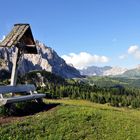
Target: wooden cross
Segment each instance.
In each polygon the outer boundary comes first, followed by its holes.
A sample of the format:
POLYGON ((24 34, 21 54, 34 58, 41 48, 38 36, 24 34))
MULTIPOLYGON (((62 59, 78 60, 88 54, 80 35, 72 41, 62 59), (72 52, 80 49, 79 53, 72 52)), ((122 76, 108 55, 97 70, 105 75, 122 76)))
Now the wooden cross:
POLYGON ((15 47, 15 51, 13 60, 13 64, 11 76, 11 85, 14 86, 16 85, 17 79, 17 72, 18 74, 17 70, 19 61, 23 54, 27 53, 30 54, 37 54, 36 44, 35 43, 30 26, 29 24, 15 24, 12 30, 0 44, 0 47, 6 47, 10 48, 11 47, 15 47))

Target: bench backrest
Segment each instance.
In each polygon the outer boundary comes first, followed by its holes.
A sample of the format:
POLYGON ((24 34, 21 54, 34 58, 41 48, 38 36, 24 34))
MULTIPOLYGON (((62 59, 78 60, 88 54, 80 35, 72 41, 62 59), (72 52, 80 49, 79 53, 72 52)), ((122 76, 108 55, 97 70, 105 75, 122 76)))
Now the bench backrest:
POLYGON ((36 90, 36 87, 34 85, 30 84, 26 85, 22 85, 10 86, 12 85, 4 86, 0 86, 0 94, 11 93, 25 92, 34 91, 36 90))

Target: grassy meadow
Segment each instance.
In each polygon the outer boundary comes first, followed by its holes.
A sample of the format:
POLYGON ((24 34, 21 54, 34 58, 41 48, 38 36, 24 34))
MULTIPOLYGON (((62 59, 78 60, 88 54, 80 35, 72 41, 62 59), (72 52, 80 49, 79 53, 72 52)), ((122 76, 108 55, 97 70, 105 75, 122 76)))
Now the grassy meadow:
POLYGON ((22 119, 17 120, 10 122, 4 123, 0 125, 0 140, 17 140, 21 139, 26 140, 65 140, 140 140, 140 110, 123 108, 117 108, 106 105, 92 103, 88 101, 80 100, 74 100, 64 99, 62 100, 44 100, 47 104, 53 107, 49 110, 45 110, 41 112, 37 113, 33 115, 22 117, 22 119))

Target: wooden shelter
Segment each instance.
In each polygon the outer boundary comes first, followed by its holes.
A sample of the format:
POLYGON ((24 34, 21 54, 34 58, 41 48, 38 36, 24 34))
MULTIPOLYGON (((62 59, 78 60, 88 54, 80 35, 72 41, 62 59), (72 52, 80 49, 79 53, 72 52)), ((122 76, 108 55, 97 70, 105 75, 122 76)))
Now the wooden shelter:
POLYGON ((23 53, 30 53, 37 54, 37 51, 34 39, 32 33, 31 29, 29 24, 15 24, 12 30, 0 44, 0 47, 13 47, 15 46, 19 48, 25 52, 23 53))
POLYGON ((33 96, 33 92, 35 88, 32 88, 35 86, 28 85, 30 86, 26 85, 27 86, 23 85, 18 86, 16 85, 17 77, 17 72, 18 62, 20 61, 20 57, 22 57, 22 55, 27 53, 30 54, 37 54, 37 50, 36 46, 32 33, 31 29, 29 24, 15 24, 12 30, 6 37, 1 43, 0 41, 0 47, 15 47, 14 59, 13 60, 13 65, 11 77, 11 85, 7 86, 3 87, 5 86, 0 87, 0 95, 1 97, 0 102, 3 104, 21 101, 35 99, 41 98, 45 97, 45 94, 34 94, 33 96), (24 91, 25 92, 27 91, 32 94, 31 95, 26 97, 27 96, 21 97, 14 97, 15 94, 13 93, 14 91, 16 92, 20 91, 18 92, 24 91), (3 98, 3 94, 8 93, 10 92, 11 91, 13 97, 8 99, 9 98, 3 98), (28 90, 26 89, 27 87, 28 89, 28 90))

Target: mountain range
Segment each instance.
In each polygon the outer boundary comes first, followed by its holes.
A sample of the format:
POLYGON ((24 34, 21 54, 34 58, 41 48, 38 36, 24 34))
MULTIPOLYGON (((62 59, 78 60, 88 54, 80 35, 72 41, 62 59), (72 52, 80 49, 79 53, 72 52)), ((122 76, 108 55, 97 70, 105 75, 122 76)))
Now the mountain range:
POLYGON ((81 75, 94 76, 105 76, 114 75, 118 75, 122 74, 128 70, 126 68, 116 67, 107 66, 101 67, 94 66, 90 66, 90 67, 85 68, 81 70, 80 71, 81 75))
MULTIPOLYGON (((80 78, 81 76, 79 71, 74 68, 74 67, 67 64, 66 63, 62 58, 58 56, 58 55, 52 48, 48 47, 42 43, 38 41, 36 41, 36 43, 38 54, 24 54, 20 59, 20 63, 18 63, 18 71, 19 75, 25 75, 23 74, 30 72, 28 71, 41 70, 45 70, 49 72, 53 73, 57 75, 59 75, 65 78, 80 78)), ((16 48, 0 48, 0 69, 1 71, 5 70, 9 72, 11 72, 12 68, 12 61, 15 49, 16 48)), ((2 74, 0 71, 0 76, 1 78, 2 74)))
POLYGON ((128 70, 121 75, 119 76, 124 77, 136 78, 140 78, 140 68, 138 66, 137 68, 131 69, 128 70))
MULTIPOLYGON (((20 58, 20 62, 18 65, 18 71, 21 76, 31 71, 38 70, 45 70, 47 71, 63 77, 66 78, 80 78, 84 75, 85 76, 111 76, 130 77, 140 77, 140 66, 137 67, 133 69, 130 69, 118 67, 105 66, 103 67, 91 66, 78 71, 78 70, 71 65, 67 64, 64 59, 61 58, 53 49, 38 41, 36 41, 36 43, 38 54, 25 54, 20 58)), ((9 72, 10 73, 12 69, 12 61, 15 49, 16 48, 0 48, 0 78, 3 77, 3 71, 9 72)))
POLYGON ((81 74, 81 75, 92 76, 113 76, 128 77, 140 77, 140 66, 136 67, 137 68, 130 69, 118 67, 105 66, 103 67, 91 66, 84 69, 80 70, 79 70, 81 74))

